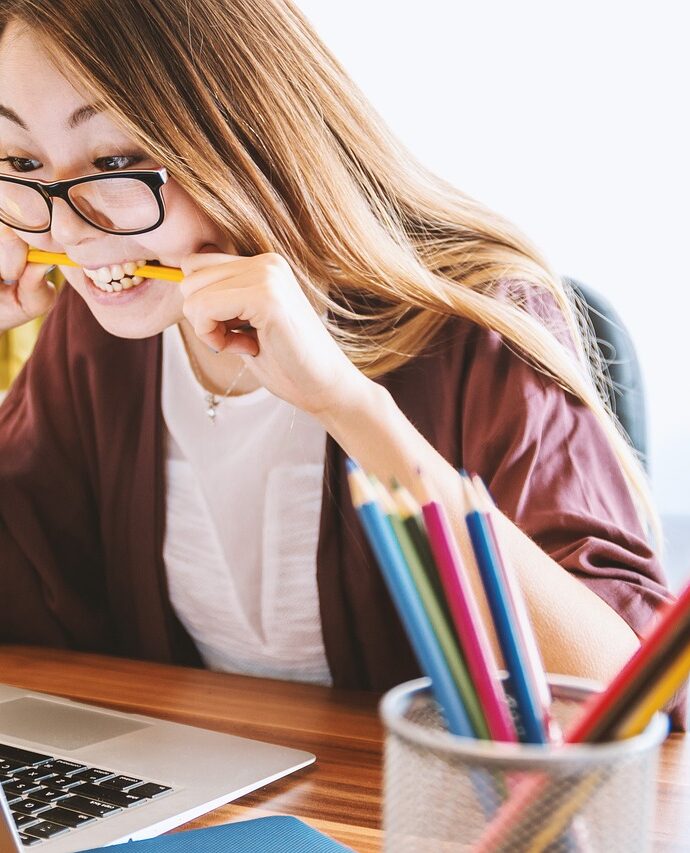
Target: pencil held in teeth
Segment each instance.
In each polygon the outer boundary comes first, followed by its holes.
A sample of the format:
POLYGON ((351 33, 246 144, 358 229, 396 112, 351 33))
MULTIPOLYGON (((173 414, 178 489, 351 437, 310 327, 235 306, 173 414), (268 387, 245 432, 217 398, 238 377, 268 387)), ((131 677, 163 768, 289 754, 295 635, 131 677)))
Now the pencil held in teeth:
MULTIPOLYGON (((144 265, 139 267, 134 271, 133 275, 143 278, 150 278, 176 282, 182 281, 184 276, 180 269, 170 267, 149 265, 144 265)), ((30 249, 27 256, 28 263, 51 264, 75 267, 80 266, 63 253, 55 253, 34 249, 30 249)))

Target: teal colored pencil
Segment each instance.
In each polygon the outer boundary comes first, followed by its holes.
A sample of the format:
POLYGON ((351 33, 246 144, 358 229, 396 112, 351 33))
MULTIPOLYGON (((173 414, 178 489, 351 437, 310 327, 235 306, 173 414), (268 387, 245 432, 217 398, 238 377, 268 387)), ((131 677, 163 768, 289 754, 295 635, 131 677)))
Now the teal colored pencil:
POLYGON ((357 464, 347 459, 348 478, 353 504, 358 514, 383 576, 385 582, 421 668, 430 677, 432 690, 444 715, 451 733, 467 737, 473 737, 473 729, 459 693, 412 581, 400 548, 378 503, 374 488, 357 464))
POLYGON ((454 681, 461 696, 476 737, 490 741, 491 736, 473 684, 459 646, 430 583, 419 555, 398 512, 394 501, 377 478, 371 478, 376 489, 377 495, 393 534, 398 542, 412 579, 442 651, 454 681))

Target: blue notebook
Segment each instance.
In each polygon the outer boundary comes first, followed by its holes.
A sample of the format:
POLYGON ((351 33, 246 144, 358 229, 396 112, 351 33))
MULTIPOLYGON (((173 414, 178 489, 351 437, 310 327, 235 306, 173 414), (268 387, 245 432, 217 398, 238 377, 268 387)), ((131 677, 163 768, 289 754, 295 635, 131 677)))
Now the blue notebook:
MULTIPOLYGON (((289 816, 272 816, 195 830, 185 831, 98 849, 114 853, 196 853, 296 853, 354 853, 352 849, 341 844, 312 828, 297 818, 289 816)), ((83 853, 96 853, 94 848, 83 853)))

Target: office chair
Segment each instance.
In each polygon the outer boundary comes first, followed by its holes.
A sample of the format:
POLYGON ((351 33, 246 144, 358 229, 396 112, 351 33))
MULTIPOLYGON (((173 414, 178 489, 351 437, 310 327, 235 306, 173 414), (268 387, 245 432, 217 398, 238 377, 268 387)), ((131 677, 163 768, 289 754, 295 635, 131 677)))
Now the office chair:
POLYGON ((639 364, 633 342, 620 317, 608 301, 589 287, 574 279, 564 278, 565 282, 583 302, 594 331, 605 369, 611 380, 608 391, 611 408, 629 437, 634 448, 638 451, 642 464, 648 470, 646 412, 643 383, 639 364))

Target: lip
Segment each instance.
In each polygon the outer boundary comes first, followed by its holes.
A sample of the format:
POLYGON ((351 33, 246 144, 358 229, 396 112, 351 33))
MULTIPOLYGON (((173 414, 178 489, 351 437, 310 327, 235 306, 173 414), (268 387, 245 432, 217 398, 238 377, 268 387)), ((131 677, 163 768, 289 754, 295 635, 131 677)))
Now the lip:
MULTIPOLYGON (((135 263, 142 258, 133 259, 129 258, 105 262, 98 262, 98 264, 93 266, 70 256, 70 259, 80 267, 84 269, 94 272, 103 267, 108 267, 116 265, 123 265, 131 262, 135 263)), ((150 265, 157 265, 159 261, 150 261, 145 259, 146 263, 150 265)))
POLYGON ((147 279, 141 284, 129 289, 118 292, 108 293, 101 290, 80 270, 88 293, 91 300, 101 305, 113 307, 117 307, 127 305, 135 300, 148 290, 153 283, 160 281, 156 279, 147 279))

